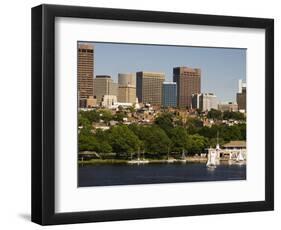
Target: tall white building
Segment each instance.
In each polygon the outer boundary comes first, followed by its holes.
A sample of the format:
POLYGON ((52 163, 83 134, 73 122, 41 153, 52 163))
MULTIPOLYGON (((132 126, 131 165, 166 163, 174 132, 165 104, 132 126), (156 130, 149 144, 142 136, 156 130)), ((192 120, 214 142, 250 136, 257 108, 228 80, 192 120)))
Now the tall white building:
POLYGON ((244 82, 240 79, 238 82, 238 93, 242 93, 243 88, 246 88, 246 83, 244 82))
POLYGON ((199 109, 203 111, 209 111, 212 109, 218 109, 218 102, 217 97, 215 94, 211 93, 202 93, 198 94, 193 94, 192 97, 192 108, 197 109, 199 109))
POLYGON ((117 99, 116 95, 105 95, 102 97, 101 106, 106 108, 110 108, 115 107, 113 106, 117 103, 117 99))
POLYGON ((238 83, 238 93, 236 95, 236 99, 238 106, 239 111, 242 112, 246 112, 246 105, 247 95, 246 91, 247 93, 247 88, 246 83, 241 80, 239 80, 238 83))

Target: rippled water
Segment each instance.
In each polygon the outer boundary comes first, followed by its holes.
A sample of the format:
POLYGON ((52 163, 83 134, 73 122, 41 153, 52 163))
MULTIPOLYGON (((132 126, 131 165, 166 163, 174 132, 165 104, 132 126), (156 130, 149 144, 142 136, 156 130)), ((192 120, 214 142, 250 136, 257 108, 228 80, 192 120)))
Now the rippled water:
POLYGON ((199 163, 189 163, 185 164, 151 164, 139 165, 117 164, 108 164, 79 166, 78 173, 78 187, 95 186, 123 185, 144 184, 166 183, 187 182, 212 181, 241 180, 246 180, 246 165, 220 165, 213 169, 208 169, 205 164, 199 163))

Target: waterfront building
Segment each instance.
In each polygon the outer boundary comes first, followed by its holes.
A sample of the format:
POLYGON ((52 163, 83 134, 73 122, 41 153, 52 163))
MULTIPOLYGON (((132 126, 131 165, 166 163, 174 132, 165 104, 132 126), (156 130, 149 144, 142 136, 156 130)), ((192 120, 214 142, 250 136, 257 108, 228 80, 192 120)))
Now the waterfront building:
POLYGON ((177 86, 175 82, 163 82, 162 91, 162 106, 165 107, 176 107, 177 105, 177 86))
POLYGON ((238 110, 238 104, 236 103, 231 102, 227 103, 222 103, 218 104, 218 110, 223 111, 223 112, 226 111, 233 112, 237 112, 238 110))
POLYGON ((156 72, 137 72, 136 77, 136 81, 137 95, 139 102, 145 104, 145 103, 149 103, 152 105, 156 105, 161 106, 162 102, 162 85, 165 79, 165 75, 164 73, 156 72))
POLYGON ((118 76, 118 102, 125 103, 135 103, 136 99, 136 78, 135 74, 125 74, 119 73, 118 76))
POLYGON ((192 106, 192 94, 197 94, 201 93, 201 69, 197 68, 191 68, 183 66, 184 67, 177 67, 173 68, 173 81, 177 83, 177 103, 179 107, 186 107, 191 108, 192 106))
POLYGON ((242 82, 242 80, 239 80, 238 85, 238 92, 236 96, 236 98, 238 106, 238 110, 241 112, 246 112, 246 83, 242 82))
POLYGON ((85 106, 85 100, 91 96, 93 96, 93 84, 94 64, 94 48, 92 45, 88 44, 79 44, 78 47, 78 71, 77 69, 78 75, 78 93, 79 91, 78 98, 79 106, 85 106))
POLYGON ((118 84, 113 82, 111 76, 105 75, 97 75, 95 79, 94 80, 94 98, 96 98, 98 104, 100 104, 104 95, 114 95, 117 99, 118 93, 118 84))
POLYGON ((238 160, 241 156, 243 160, 246 160, 247 158, 246 141, 242 141, 238 140, 236 141, 231 141, 223 145, 223 150, 222 148, 221 156, 219 157, 226 158, 227 158, 231 160, 238 160))
POLYGON ((192 108, 196 109, 200 109, 202 111, 209 111, 212 109, 218 109, 218 103, 216 95, 212 93, 203 93, 199 94, 192 94, 192 108))
POLYGON ((236 163, 245 164, 246 162, 247 156, 246 141, 242 140, 234 140, 224 144, 221 149, 218 143, 215 148, 208 148, 208 162, 209 160, 210 155, 214 154, 214 161, 216 161, 215 165, 216 165, 220 164, 220 160, 229 160, 228 162, 229 164, 236 163))

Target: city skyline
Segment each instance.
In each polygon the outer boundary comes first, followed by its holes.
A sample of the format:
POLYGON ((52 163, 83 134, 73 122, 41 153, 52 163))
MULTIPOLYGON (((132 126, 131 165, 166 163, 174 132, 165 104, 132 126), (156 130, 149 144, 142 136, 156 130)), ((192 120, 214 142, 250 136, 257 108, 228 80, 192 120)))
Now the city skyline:
POLYGON ((77 73, 78 83, 77 87, 79 105, 77 109, 78 119, 77 127, 78 137, 78 144, 79 186, 95 186, 166 183, 231 180, 246 180, 247 151, 246 147, 247 115, 246 104, 247 84, 241 75, 245 77, 246 50, 238 50, 206 48, 183 47, 97 43, 78 43, 78 50, 77 73), (218 104, 217 95, 227 101, 235 102, 237 97, 237 103, 218 104), (214 170, 222 176, 213 176, 214 170), (240 76, 231 80, 230 76, 240 76))
POLYGON ((179 66, 185 66, 193 68, 200 68, 202 72, 202 82, 201 91, 207 93, 215 93, 218 97, 218 101, 223 102, 236 101, 236 94, 238 90, 238 79, 246 80, 246 49, 230 48, 195 47, 181 46, 152 45, 116 43, 88 42, 79 42, 79 44, 90 44, 94 46, 95 52, 94 64, 95 68, 94 75, 110 75, 115 82, 118 82, 118 73, 135 73, 141 71, 165 72, 165 81, 173 81, 173 68, 179 66))

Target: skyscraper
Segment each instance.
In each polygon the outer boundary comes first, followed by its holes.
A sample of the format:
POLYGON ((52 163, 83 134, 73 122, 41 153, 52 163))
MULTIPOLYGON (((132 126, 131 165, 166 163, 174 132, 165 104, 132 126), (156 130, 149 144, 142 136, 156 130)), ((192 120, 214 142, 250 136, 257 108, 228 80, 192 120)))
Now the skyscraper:
POLYGON ((246 88, 246 83, 242 81, 242 80, 241 78, 238 82, 238 93, 242 93, 242 89, 245 88, 246 88))
POLYGON ((156 72, 137 72, 136 77, 137 75, 136 81, 137 91, 137 95, 139 102, 145 103, 149 103, 153 105, 159 105, 160 107, 162 100, 162 85, 165 79, 165 77, 164 73, 156 72))
POLYGON ((238 106, 238 110, 241 111, 246 111, 246 90, 247 92, 246 87, 247 89, 246 84, 247 83, 242 82, 242 80, 239 80, 238 83, 238 92, 236 96, 236 98, 238 106))
POLYGON ((93 82, 94 62, 94 48, 92 45, 86 44, 79 44, 78 47, 78 96, 79 106, 80 108, 83 103, 81 102, 84 101, 91 96, 93 96, 93 82))
POLYGON ((94 96, 97 100, 97 103, 100 104, 104 95, 113 95, 117 97, 118 95, 118 84, 113 82, 113 81, 111 78, 111 76, 105 75, 97 75, 95 79, 94 80, 94 96))
POLYGON ((183 66, 184 67, 177 67, 173 68, 173 81, 177 83, 177 92, 178 94, 177 103, 179 107, 186 107, 191 108, 192 102, 192 94, 196 94, 201 93, 201 70, 198 68, 191 68, 183 66))
POLYGON ((162 95, 162 106, 165 107, 176 107, 177 105, 177 84, 174 82, 163 82, 162 95))
POLYGON ((119 73, 118 76, 118 83, 119 87, 118 92, 118 102, 127 103, 132 103, 132 104, 136 102, 136 78, 135 74, 125 74, 119 73))

